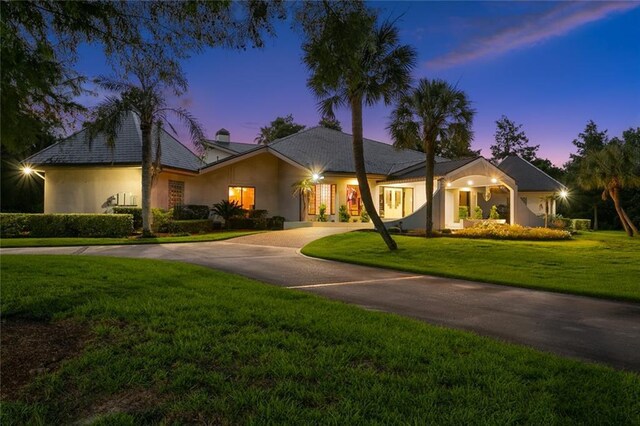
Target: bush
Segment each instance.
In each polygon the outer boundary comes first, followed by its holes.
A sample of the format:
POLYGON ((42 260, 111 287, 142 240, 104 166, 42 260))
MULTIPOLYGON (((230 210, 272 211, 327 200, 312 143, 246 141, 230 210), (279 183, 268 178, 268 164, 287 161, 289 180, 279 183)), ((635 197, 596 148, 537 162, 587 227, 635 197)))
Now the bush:
POLYGON ((248 210, 246 215, 248 218, 255 219, 266 219, 268 214, 268 211, 263 209, 254 209, 252 210, 248 210))
POLYGON ((275 230, 280 230, 284 229, 284 227, 285 217, 279 216, 274 216, 268 219, 268 229, 275 230))
POLYGON ((500 224, 493 222, 483 222, 475 226, 456 231, 451 235, 454 237, 477 238, 512 240, 566 240, 571 239, 571 234, 567 231, 544 228, 530 228, 519 225, 514 225, 500 224))
POLYGON ((194 220, 172 220, 165 226, 166 232, 177 234, 192 234, 212 232, 213 230, 213 221, 208 219, 198 219, 194 220))
POLYGON ((0 216, 0 237, 5 238, 19 237, 20 236, 28 231, 29 216, 27 214, 19 213, 2 213, 0 216))
POLYGON ((318 222, 327 222, 328 219, 326 214, 327 206, 324 204, 320 204, 319 209, 319 213, 317 219, 318 222))
POLYGON ((496 205, 492 205, 489 215, 489 219, 493 220, 497 220, 500 219, 500 216, 497 208, 496 205))
POLYGON ((367 223, 370 222, 370 217, 368 213, 364 207, 363 206, 360 217, 360 221, 363 223, 367 223))
POLYGON ((173 219, 173 209, 166 210, 158 208, 152 208, 153 221, 152 225, 152 229, 156 232, 172 232, 170 229, 170 224, 173 219))
POLYGON ((9 214, 0 214, 0 232, 3 237, 26 235, 33 237, 124 237, 130 235, 133 230, 133 216, 129 214, 9 214))
POLYGON ((210 208, 206 205, 196 205, 191 204, 187 205, 179 205, 173 208, 173 220, 204 220, 209 218, 210 208))
POLYGON ((350 217, 351 217, 349 213, 346 205, 341 205, 339 208, 339 221, 342 222, 349 222, 350 217))
POLYGON ((582 230, 590 230, 591 228, 591 220, 589 219, 572 219, 572 226, 573 230, 577 231, 582 230))
POLYGON ((267 229, 268 223, 267 219, 263 218, 250 218, 243 216, 233 216, 227 221, 226 226, 229 229, 253 229, 262 230, 267 229))
POLYGON ((133 218, 133 225, 134 229, 141 229, 143 225, 142 214, 142 207, 122 207, 114 206, 113 209, 113 213, 118 214, 131 214, 133 218))
POLYGON ((481 207, 479 206, 477 206, 474 208, 473 219, 479 219, 479 220, 483 219, 483 211, 481 207))
POLYGON ((467 207, 465 206, 460 206, 459 209, 459 219, 461 220, 465 219, 469 217, 469 211, 467 207))
POLYGON ((549 219, 549 227, 551 228, 563 230, 565 229, 570 230, 572 229, 572 220, 568 218, 565 218, 559 215, 557 216, 551 216, 549 219))

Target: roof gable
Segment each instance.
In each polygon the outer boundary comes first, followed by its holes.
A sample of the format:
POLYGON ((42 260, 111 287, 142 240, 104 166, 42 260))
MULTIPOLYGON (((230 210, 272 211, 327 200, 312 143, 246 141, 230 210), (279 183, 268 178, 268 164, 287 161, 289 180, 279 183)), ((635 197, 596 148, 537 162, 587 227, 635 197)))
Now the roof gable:
MULTIPOLYGON (((60 165, 64 166, 77 165, 123 165, 142 164, 142 140, 138 115, 133 112, 128 112, 119 129, 113 148, 107 145, 107 137, 103 134, 98 135, 91 141, 86 141, 86 130, 82 130, 62 140, 27 158, 24 162, 41 166, 46 165, 60 165)), ((187 170, 196 172, 202 165, 202 161, 190 150, 167 132, 162 129, 160 135, 161 157, 161 164, 166 167, 187 170)), ((156 140, 155 128, 152 140, 156 140)), ((155 156, 155 142, 153 149, 155 156)))
POLYGON ((512 155, 505 158, 497 167, 510 176, 514 178, 518 186, 518 191, 541 191, 550 192, 562 190, 565 186, 529 162, 515 155, 512 155))

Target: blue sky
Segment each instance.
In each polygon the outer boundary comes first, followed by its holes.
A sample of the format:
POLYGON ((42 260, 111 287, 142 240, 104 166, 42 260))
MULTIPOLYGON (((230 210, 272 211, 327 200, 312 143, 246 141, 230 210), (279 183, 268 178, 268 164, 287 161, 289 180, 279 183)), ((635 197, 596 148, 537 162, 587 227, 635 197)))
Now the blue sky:
MULTIPOLYGON (((474 148, 489 156, 497 119, 503 114, 522 125, 532 143, 541 145, 539 155, 561 165, 574 149, 571 142, 591 118, 611 135, 618 135, 627 128, 640 124, 640 2, 417 2, 401 1, 397 2, 369 2, 371 6, 380 9, 380 16, 396 18, 403 42, 413 45, 418 51, 418 65, 413 73, 415 78, 444 78, 467 92, 476 110, 474 148)), ((293 114, 295 121, 312 127, 319 121, 315 100, 306 86, 307 71, 301 61, 300 38, 283 22, 277 26, 277 37, 267 40, 265 49, 241 51, 211 49, 183 63, 191 90, 178 102, 190 109, 201 121, 211 138, 220 127, 229 129, 233 141, 252 142, 260 128, 278 116, 293 114)), ((366 137, 391 143, 386 129, 390 108, 380 105, 364 111, 364 132, 366 137)), ((80 52, 79 69, 92 76, 109 73, 99 50, 86 48, 80 52)), ((345 131, 350 132, 350 117, 348 109, 337 113, 345 131)))

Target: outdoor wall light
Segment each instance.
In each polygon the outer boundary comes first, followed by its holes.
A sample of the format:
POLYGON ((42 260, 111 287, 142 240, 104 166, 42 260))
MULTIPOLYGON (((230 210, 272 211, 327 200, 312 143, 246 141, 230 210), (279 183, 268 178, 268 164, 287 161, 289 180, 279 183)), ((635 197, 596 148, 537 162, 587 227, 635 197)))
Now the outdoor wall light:
POLYGON ((497 179, 495 178, 493 178, 492 177, 491 182, 495 184, 496 182, 497 184, 497 179))
POLYGON ((568 195, 568 191, 563 189, 564 190, 561 190, 559 195, 560 195, 561 198, 566 199, 568 195))
POLYGON ((446 186, 449 187, 451 187, 452 183, 451 185, 451 182, 447 182, 446 186))
POLYGON ((472 180, 468 180, 467 183, 467 185, 471 186, 472 184, 473 186, 473 181, 472 180))
POLYGON ((42 174, 28 166, 26 166, 22 168, 22 171, 25 176, 28 176, 35 175, 43 179, 44 179, 44 176, 42 174))
POLYGON ((312 176, 312 181, 314 182, 318 182, 320 180, 324 179, 324 176, 321 175, 317 173, 313 173, 312 176))

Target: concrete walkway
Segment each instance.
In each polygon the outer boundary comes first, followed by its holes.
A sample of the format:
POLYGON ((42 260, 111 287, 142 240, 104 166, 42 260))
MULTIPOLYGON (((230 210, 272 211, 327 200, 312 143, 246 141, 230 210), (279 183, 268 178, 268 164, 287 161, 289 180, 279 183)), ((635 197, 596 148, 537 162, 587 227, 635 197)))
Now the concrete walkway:
POLYGON ((346 231, 338 228, 303 228, 292 230, 257 234, 220 242, 144 245, 1 249, 0 254, 21 253, 96 255, 174 260, 193 263, 250 277, 276 285, 312 293, 358 305, 368 309, 397 313, 435 324, 467 330, 566 356, 609 364, 619 368, 640 371, 640 304, 617 302, 459 280, 419 275, 309 258, 299 254, 299 248, 317 238, 346 231))

